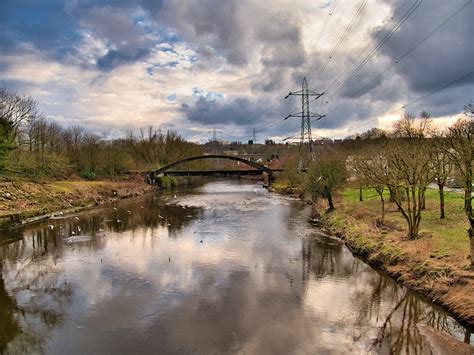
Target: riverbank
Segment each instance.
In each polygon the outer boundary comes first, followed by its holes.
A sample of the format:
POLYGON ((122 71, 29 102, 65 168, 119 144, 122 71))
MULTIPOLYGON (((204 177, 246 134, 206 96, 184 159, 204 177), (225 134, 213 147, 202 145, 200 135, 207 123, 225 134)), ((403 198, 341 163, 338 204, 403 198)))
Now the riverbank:
POLYGON ((55 213, 64 213, 73 212, 115 201, 121 199, 137 196, 153 192, 156 188, 145 183, 140 179, 128 179, 130 180, 114 181, 107 180, 93 181, 78 180, 72 181, 41 181, 35 182, 23 180, 0 181, 0 229, 12 227, 50 216, 55 213))
POLYGON ((378 195, 372 190, 364 190, 364 201, 359 201, 359 189, 345 189, 339 199, 335 212, 323 215, 323 220, 333 233, 342 238, 353 252, 363 258, 370 264, 388 273, 398 281, 424 295, 433 302, 442 306, 455 315, 459 320, 472 327, 474 326, 474 272, 470 270, 469 251, 469 241, 466 234, 467 222, 463 210, 463 195, 449 192, 446 197, 446 220, 439 219, 437 191, 427 190, 426 209, 423 213, 420 229, 420 238, 416 240, 407 240, 405 222, 394 204, 386 202, 385 219, 384 223, 380 222, 381 207, 378 195))
MULTIPOLYGON (((463 211, 463 195, 453 192, 446 194, 446 220, 439 219, 439 203, 437 190, 427 190, 426 209, 422 215, 419 239, 411 241, 406 239, 406 223, 394 204, 389 202, 389 195, 385 200, 385 223, 380 222, 381 212, 380 199, 373 189, 363 190, 363 201, 359 201, 359 189, 346 188, 336 199, 336 210, 330 213, 322 213, 320 217, 322 224, 335 235, 342 239, 353 253, 359 256, 371 265, 391 275, 395 280, 424 295, 430 300, 451 312, 462 322, 474 328, 474 272, 470 270, 469 249, 469 241, 466 234, 468 224, 463 211)), ((281 184, 277 186, 276 192, 299 194, 295 189, 287 189, 281 184)), ((327 209, 323 200, 313 207, 316 214, 327 209)))

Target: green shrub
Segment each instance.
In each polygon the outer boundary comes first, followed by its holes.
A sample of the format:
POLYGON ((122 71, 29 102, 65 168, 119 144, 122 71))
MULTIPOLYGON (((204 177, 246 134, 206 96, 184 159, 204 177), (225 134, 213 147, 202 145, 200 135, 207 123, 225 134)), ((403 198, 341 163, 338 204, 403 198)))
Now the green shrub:
POLYGON ((173 187, 178 186, 178 181, 176 177, 170 176, 164 176, 160 178, 159 177, 158 183, 160 187, 167 189, 173 187))
POLYGON ((96 176, 95 172, 89 169, 88 169, 84 171, 82 175, 86 180, 93 180, 97 177, 96 176))

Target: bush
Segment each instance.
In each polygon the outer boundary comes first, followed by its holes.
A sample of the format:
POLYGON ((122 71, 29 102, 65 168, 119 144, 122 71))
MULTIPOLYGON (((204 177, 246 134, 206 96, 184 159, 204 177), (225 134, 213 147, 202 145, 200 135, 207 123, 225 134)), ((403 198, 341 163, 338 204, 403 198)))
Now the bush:
POLYGON ((72 170, 67 158, 60 154, 52 152, 42 154, 36 153, 31 153, 27 151, 17 150, 8 157, 7 166, 10 170, 16 171, 29 178, 50 178, 61 179, 66 177, 71 174, 72 170))
POLYGON ((161 187, 166 189, 169 188, 173 187, 178 186, 178 181, 176 177, 170 176, 164 176, 158 179, 158 185, 161 187))
POLYGON ((345 182, 347 175, 345 164, 345 155, 327 153, 320 156, 316 162, 312 162, 306 175, 305 187, 306 191, 310 194, 313 201, 315 201, 320 197, 326 198, 328 200, 329 210, 334 210, 333 199, 333 192, 334 190, 343 186, 345 182))
POLYGON ((84 171, 82 175, 86 180, 94 180, 96 177, 96 173, 91 170, 88 169, 84 171))

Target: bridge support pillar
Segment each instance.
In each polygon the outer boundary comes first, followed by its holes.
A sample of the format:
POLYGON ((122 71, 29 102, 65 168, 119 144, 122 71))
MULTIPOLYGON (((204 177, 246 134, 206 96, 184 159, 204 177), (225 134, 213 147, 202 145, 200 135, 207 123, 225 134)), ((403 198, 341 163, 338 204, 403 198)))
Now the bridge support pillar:
POLYGON ((274 183, 275 182, 275 178, 273 173, 271 173, 267 175, 268 185, 270 185, 274 183))
POLYGON ((147 173, 145 178, 145 182, 152 185, 156 184, 156 176, 154 171, 150 171, 152 172, 147 173))

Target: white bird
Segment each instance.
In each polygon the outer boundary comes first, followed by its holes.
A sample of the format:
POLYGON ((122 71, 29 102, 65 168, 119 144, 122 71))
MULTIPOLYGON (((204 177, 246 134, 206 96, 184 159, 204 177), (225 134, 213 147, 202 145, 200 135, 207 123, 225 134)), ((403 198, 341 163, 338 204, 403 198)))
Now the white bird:
POLYGON ((63 215, 63 212, 60 211, 58 214, 61 216, 63 215))
POLYGON ((77 216, 73 217, 77 220, 79 220, 79 218, 77 216))
POLYGON ((176 200, 177 197, 175 193, 174 197, 176 200))
POLYGON ((74 231, 73 231, 71 231, 71 235, 73 235, 74 237, 75 233, 74 231))
POLYGON ((140 205, 140 208, 142 209, 146 208, 144 206, 140 205))
POLYGON ((129 210, 127 210, 127 213, 131 214, 131 211, 129 210))
POLYGON ((123 221, 119 219, 116 219, 116 220, 117 223, 121 223, 123 221))
POLYGON ((117 210, 117 208, 115 207, 113 207, 113 210, 117 210))
POLYGON ((81 228, 78 226, 77 228, 78 232, 81 232, 81 228))
POLYGON ((54 229, 54 225, 48 225, 48 228, 52 230, 54 229))
POLYGON ((157 216, 162 219, 164 218, 164 217, 160 215, 157 216))
POLYGON ((100 228, 99 229, 98 231, 100 232, 104 232, 104 229, 100 228))

